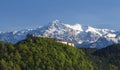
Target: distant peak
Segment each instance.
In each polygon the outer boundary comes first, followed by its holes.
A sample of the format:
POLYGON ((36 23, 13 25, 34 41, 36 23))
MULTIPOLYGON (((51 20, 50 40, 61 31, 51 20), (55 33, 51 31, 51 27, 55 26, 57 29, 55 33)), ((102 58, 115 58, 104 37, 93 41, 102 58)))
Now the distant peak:
POLYGON ((61 21, 56 19, 57 20, 52 21, 52 24, 61 23, 61 21))
POLYGON ((96 32, 96 28, 89 26, 88 25, 86 32, 96 32))
POLYGON ((49 23, 51 24, 48 26, 58 26, 64 24, 59 20, 55 20, 49 23))
POLYGON ((77 23, 73 26, 78 26, 82 27, 82 25, 78 23, 77 23))

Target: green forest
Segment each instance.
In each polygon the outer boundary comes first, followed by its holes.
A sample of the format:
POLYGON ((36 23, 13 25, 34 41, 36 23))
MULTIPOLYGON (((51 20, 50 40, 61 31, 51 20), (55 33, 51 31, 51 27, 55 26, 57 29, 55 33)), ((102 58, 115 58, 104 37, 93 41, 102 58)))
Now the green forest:
POLYGON ((112 45, 106 48, 100 49, 80 49, 64 44, 56 42, 54 39, 50 38, 39 37, 35 37, 29 36, 31 37, 27 37, 26 39, 19 42, 17 44, 7 43, 0 41, 0 70, 120 70, 120 46, 119 44, 115 45, 112 45))

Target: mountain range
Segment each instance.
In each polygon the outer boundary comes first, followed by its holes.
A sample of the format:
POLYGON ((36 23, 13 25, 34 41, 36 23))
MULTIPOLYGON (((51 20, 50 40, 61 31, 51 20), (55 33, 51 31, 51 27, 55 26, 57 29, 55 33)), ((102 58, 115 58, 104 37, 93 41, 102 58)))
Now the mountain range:
POLYGON ((73 42, 77 48, 83 48, 81 47, 88 48, 103 48, 109 45, 116 43, 120 43, 120 31, 117 31, 108 29, 104 29, 96 28, 89 26, 83 26, 80 24, 71 25, 69 24, 64 23, 58 20, 54 20, 56 21, 52 21, 49 25, 45 26, 41 26, 37 28, 33 29, 26 29, 18 31, 4 32, 0 32, 0 40, 2 41, 16 43, 26 38, 27 34, 31 34, 37 36, 50 37, 63 40, 66 41, 73 42))

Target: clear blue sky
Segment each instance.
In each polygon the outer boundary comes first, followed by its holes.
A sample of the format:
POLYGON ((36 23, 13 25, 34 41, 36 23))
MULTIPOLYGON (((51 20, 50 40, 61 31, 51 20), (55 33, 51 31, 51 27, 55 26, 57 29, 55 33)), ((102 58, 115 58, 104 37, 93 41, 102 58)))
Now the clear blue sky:
POLYGON ((35 27, 47 25, 50 21, 57 19, 58 19, 67 23, 72 24, 79 22, 80 24, 85 25, 90 25, 94 27, 104 28, 115 29, 119 30, 120 28, 120 0, 0 0, 0 31, 7 31, 23 29, 28 28, 35 28, 35 27))

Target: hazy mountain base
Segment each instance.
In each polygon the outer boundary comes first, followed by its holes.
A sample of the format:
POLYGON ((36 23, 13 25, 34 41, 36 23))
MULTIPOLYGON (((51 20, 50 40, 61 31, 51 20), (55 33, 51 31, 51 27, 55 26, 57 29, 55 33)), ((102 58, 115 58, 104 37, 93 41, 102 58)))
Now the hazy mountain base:
POLYGON ((36 37, 29 37, 25 40, 21 41, 20 42, 16 44, 0 42, 0 69, 3 70, 118 70, 119 66, 118 68, 117 65, 113 63, 108 63, 102 59, 101 58, 103 57, 94 55, 92 54, 97 50, 93 50, 93 52, 89 53, 90 54, 86 53, 89 52, 90 50, 87 49, 87 51, 87 52, 84 52, 85 51, 86 51, 85 49, 80 49, 74 48, 74 47, 59 43, 50 38, 36 37))

